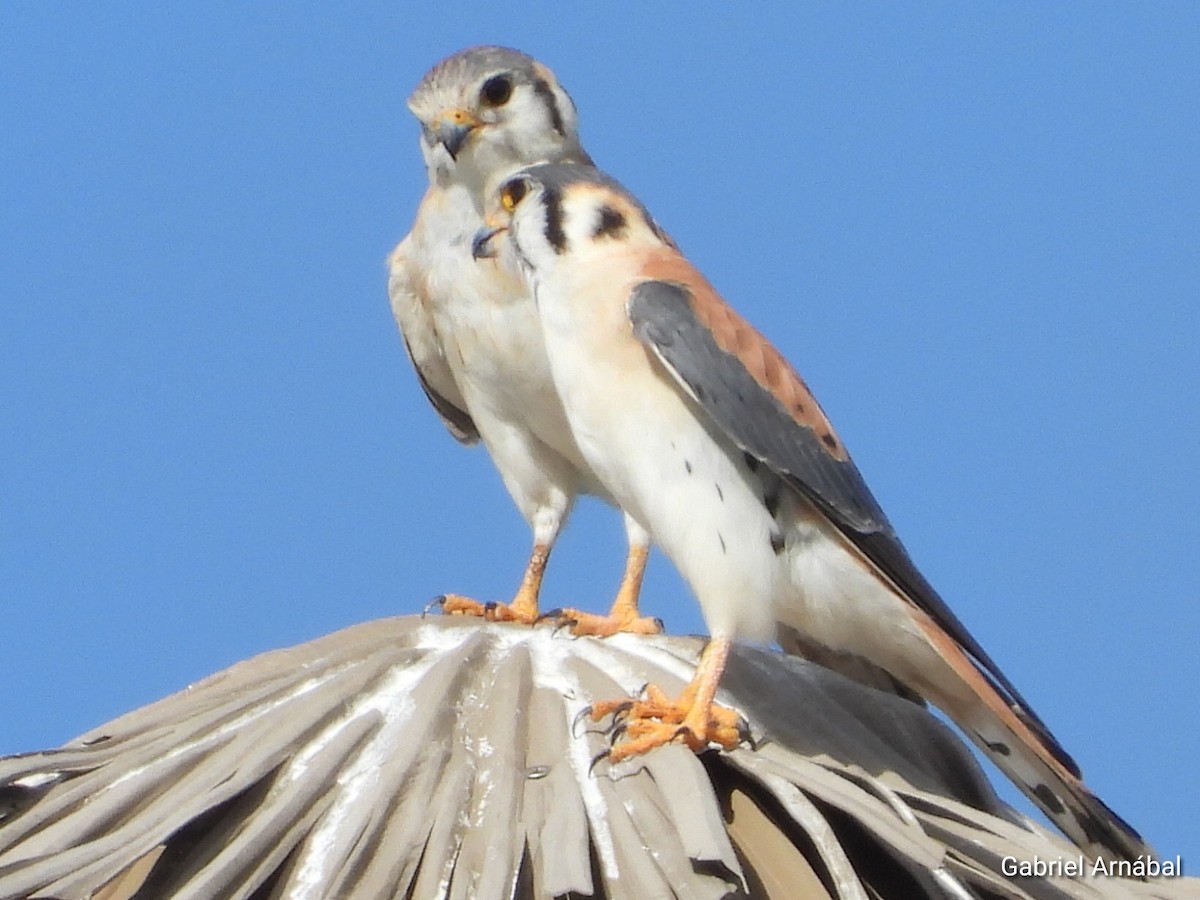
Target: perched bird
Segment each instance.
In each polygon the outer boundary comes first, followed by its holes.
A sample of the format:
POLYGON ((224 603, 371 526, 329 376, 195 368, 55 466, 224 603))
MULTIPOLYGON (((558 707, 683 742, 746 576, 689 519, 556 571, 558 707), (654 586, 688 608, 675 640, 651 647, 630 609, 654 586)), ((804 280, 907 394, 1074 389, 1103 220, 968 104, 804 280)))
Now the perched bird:
POLYGON ((680 737, 697 751, 712 741, 728 746, 737 741, 736 717, 713 701, 732 639, 770 640, 783 628, 796 629, 817 645, 867 660, 944 711, 1087 853, 1134 857, 1149 850, 1140 837, 1081 782, 1079 769, 1007 678, 918 571, 809 388, 777 350, 730 307, 674 246, 636 198, 594 168, 547 165, 525 169, 504 181, 489 202, 487 222, 474 241, 475 256, 500 262, 527 279, 536 298, 553 378, 581 453, 616 501, 646 527, 689 584, 700 602, 711 636, 691 684, 675 701, 653 686, 640 702, 602 705, 594 715, 627 710, 624 741, 610 755, 622 759, 680 737))
MULTIPOLYGON (((552 383, 533 300, 523 280, 493 265, 479 265, 471 257, 471 240, 482 223, 483 193, 511 171, 536 162, 591 163, 578 138, 576 108, 551 71, 534 59, 513 49, 485 46, 460 51, 439 63, 424 76, 407 103, 421 124, 421 146, 430 182, 412 229, 389 257, 389 293, 393 312, 424 391, 452 434, 465 444, 483 441, 516 505, 533 531, 533 549, 518 591, 510 604, 485 604, 453 594, 442 600, 445 611, 532 623, 539 618, 539 592, 550 551, 579 493, 609 497, 575 445, 552 383)), ((639 617, 637 603, 650 543, 644 530, 626 514, 628 549, 625 573, 609 616, 592 616, 570 609, 559 612, 580 633, 606 634, 621 629, 651 634, 660 628, 655 620, 639 617)))

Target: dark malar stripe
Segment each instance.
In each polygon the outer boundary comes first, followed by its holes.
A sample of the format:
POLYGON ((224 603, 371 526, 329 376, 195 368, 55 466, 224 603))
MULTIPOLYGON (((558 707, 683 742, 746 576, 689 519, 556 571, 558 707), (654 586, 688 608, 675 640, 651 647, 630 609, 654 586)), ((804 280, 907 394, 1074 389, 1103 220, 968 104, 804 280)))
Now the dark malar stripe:
POLYGON ((563 226, 562 194, 557 188, 547 185, 544 189, 543 197, 546 211, 545 236, 558 254, 562 254, 566 250, 567 239, 563 226))
POLYGON ((535 92, 545 103, 551 118, 551 124, 557 134, 565 136, 564 122, 555 97, 550 85, 544 79, 534 78, 533 85, 535 92))

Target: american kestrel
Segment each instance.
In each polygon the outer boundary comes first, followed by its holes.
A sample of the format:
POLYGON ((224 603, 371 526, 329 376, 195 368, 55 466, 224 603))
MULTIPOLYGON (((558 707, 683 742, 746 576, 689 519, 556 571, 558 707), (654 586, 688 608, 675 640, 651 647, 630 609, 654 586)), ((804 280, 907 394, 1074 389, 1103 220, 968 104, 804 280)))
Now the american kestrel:
MULTIPOLYGON (((713 701, 732 639, 771 640, 780 628, 796 629, 820 646, 866 659, 947 713, 1083 850, 1134 857, 1148 849, 1140 837, 1081 783, 1079 769, 1003 673, 918 571, 807 385, 777 350, 730 307, 667 238, 640 203, 614 181, 590 167, 545 165, 525 169, 504 181, 489 202, 488 219, 475 240, 475 255, 501 262, 527 279, 535 295, 553 377, 579 450, 615 500, 643 524, 683 575, 700 602, 711 636, 693 680, 677 701, 652 686, 624 720, 627 739, 610 754, 618 760, 680 737, 694 749, 736 742, 735 719, 713 701)), ((594 711, 599 715, 619 708, 608 703, 594 711)))
MULTIPOLYGON (((443 602, 444 610, 531 623, 537 620, 540 587, 548 556, 578 494, 589 493, 611 500, 575 444, 553 385, 533 301, 523 280, 493 264, 477 264, 471 254, 471 240, 482 223, 483 193, 515 169, 538 162, 591 163, 579 142, 575 105, 549 69, 521 52, 487 45, 462 51, 440 62, 425 75, 407 103, 422 126, 421 146, 430 182, 411 231, 389 257, 389 291, 393 312, 423 389, 453 436, 467 445, 482 439, 515 503, 533 531, 534 547, 519 589, 510 604, 487 604, 451 594, 443 602)), ((628 515, 624 516, 629 548, 625 572, 609 617, 590 616, 571 609, 560 612, 581 633, 606 634, 619 629, 647 633, 659 630, 656 621, 638 616, 637 602, 650 542, 644 530, 628 515)))

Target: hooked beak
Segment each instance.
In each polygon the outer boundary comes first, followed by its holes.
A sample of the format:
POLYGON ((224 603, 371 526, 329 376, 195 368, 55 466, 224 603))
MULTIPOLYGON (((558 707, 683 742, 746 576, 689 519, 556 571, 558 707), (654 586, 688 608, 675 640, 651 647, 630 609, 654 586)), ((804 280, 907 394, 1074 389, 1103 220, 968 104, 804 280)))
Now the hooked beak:
POLYGON ((454 108, 440 112, 431 130, 433 138, 444 146, 451 158, 456 160, 459 153, 472 132, 476 128, 482 123, 464 109, 454 108))
POLYGON ((507 227, 499 227, 487 223, 476 232, 472 242, 472 255, 475 260, 495 258, 497 251, 492 242, 496 235, 507 230, 507 227))

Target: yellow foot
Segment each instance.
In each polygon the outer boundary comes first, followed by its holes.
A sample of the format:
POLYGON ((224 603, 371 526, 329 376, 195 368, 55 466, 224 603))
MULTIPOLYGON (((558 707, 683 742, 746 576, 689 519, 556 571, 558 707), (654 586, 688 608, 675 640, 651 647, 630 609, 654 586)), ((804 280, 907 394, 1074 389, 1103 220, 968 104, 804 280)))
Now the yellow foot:
POLYGON ((611 715, 614 719, 614 735, 626 737, 606 754, 611 763, 616 763, 677 740, 681 741, 696 753, 714 743, 727 750, 737 747, 747 736, 746 723, 735 711, 711 702, 704 709, 687 699, 687 695, 672 701, 656 685, 647 685, 644 699, 600 702, 592 706, 589 716, 597 722, 611 715))
POLYGON ((540 618, 547 620, 552 620, 561 626, 566 626, 576 636, 589 636, 606 637, 619 633, 628 633, 644 635, 653 635, 660 634, 664 631, 662 621, 656 617, 638 617, 635 612, 631 614, 611 614, 604 616, 589 613, 572 608, 566 608, 549 611, 540 618))
POLYGON ((531 607, 518 601, 511 604, 495 602, 487 603, 456 594, 446 594, 436 600, 431 605, 439 605, 445 614, 452 615, 480 617, 488 621, 505 622, 516 622, 528 625, 534 625, 539 619, 536 606, 531 607))

